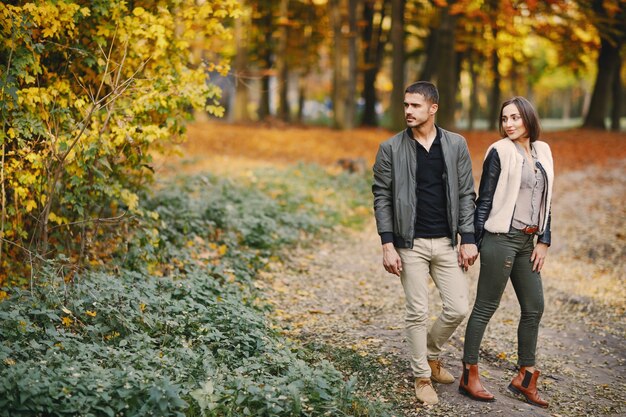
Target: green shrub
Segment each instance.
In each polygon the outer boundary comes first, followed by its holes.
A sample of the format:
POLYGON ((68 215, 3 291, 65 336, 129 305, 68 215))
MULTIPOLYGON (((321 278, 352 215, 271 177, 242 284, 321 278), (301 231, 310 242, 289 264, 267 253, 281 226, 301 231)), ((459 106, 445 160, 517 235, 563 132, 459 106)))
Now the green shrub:
POLYGON ((135 273, 124 273, 119 276, 96 273, 81 277, 72 288, 67 288, 62 280, 51 274, 43 287, 48 291, 15 291, 10 298, 0 304, 0 337, 0 416, 24 416, 37 414, 98 416, 103 415, 182 415, 191 408, 214 416, 239 415, 318 415, 350 408, 351 393, 347 388, 340 373, 327 363, 307 364, 300 353, 271 329, 263 313, 245 297, 246 290, 237 291, 234 283, 226 292, 213 275, 217 272, 197 270, 188 274, 184 280, 151 277, 135 273))
MULTIPOLYGON (((129 236, 128 249, 107 270, 79 272, 68 283, 53 263, 38 278, 39 285, 30 290, 10 289, 10 296, 0 303, 0 416, 184 416, 384 416, 384 410, 354 396, 355 380, 346 380, 328 361, 311 362, 307 351, 283 338, 266 318, 267 306, 261 301, 252 281, 270 254, 308 234, 330 226, 341 218, 330 205, 320 204, 309 195, 316 187, 303 184, 302 176, 275 175, 262 184, 242 184, 205 175, 168 184, 146 203, 144 209, 159 213, 155 224, 145 224, 129 236), (197 256, 208 244, 225 246, 226 252, 208 260, 197 256), (162 277, 148 273, 150 262, 159 266, 162 277), (157 239, 147 231, 158 227, 157 239)), ((317 174, 314 184, 329 186, 340 177, 330 178, 317 168, 309 168, 317 174)))

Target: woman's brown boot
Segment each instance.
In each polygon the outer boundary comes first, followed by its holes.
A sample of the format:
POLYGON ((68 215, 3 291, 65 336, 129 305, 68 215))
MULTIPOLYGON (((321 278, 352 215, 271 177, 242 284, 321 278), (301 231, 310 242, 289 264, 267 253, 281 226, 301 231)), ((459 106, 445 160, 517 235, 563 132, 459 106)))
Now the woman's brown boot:
POLYGON ((513 393, 523 395, 528 403, 544 408, 548 407, 548 402, 541 399, 537 390, 537 380, 541 372, 537 370, 533 372, 528 371, 525 367, 520 367, 519 373, 511 382, 508 387, 510 391, 515 392, 513 393))
POLYGON ((468 369, 465 363, 463 363, 463 374, 460 380, 459 389, 458 389, 460 393, 469 397, 475 400, 489 402, 495 401, 495 397, 482 386, 479 378, 478 365, 469 365, 468 369))

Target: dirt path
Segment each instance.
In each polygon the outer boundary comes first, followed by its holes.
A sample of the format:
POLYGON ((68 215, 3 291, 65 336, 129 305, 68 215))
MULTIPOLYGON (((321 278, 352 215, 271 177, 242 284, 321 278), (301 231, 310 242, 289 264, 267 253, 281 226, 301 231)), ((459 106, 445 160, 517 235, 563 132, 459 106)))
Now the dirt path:
MULTIPOLYGON (((396 416, 614 416, 626 414, 626 357, 624 309, 626 305, 625 277, 626 201, 626 162, 617 162, 610 168, 573 171, 559 176, 556 183, 553 211, 553 243, 543 275, 546 306, 539 337, 538 366, 543 372, 539 388, 552 405, 546 411, 520 402, 505 389, 515 372, 516 354, 516 331, 519 308, 511 285, 507 287, 499 309, 489 325, 481 351, 481 370, 484 383, 496 395, 497 401, 489 405, 469 400, 457 393, 457 384, 436 387, 441 401, 438 406, 422 407, 414 399, 403 327, 403 292, 398 279, 386 273, 381 266, 380 244, 373 222, 359 231, 348 232, 329 241, 311 243, 295 249, 278 265, 265 274, 262 285, 276 307, 275 314, 290 335, 332 357, 341 351, 345 361, 337 365, 350 373, 357 372, 360 390, 369 397, 390 404, 396 416), (353 359, 345 364, 346 355, 353 359)), ((442 359, 457 377, 460 372, 465 321, 452 338, 442 359)), ((478 269, 477 264, 467 274, 474 299, 478 269)), ((431 285, 432 318, 440 311, 439 298, 431 285)))

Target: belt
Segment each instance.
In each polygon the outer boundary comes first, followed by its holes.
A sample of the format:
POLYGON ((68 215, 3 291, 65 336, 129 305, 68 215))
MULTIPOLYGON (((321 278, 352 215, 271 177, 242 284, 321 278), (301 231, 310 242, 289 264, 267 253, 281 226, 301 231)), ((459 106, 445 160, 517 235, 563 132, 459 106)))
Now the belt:
POLYGON ((537 233, 539 229, 538 226, 526 226, 522 229, 520 229, 522 232, 528 235, 531 235, 537 233))

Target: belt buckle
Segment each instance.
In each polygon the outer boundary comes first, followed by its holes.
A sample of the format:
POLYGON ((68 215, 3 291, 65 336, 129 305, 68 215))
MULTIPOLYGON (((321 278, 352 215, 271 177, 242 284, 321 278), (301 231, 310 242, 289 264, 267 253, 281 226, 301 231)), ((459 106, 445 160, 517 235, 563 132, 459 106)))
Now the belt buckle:
POLYGON ((535 234, 538 230, 538 226, 525 226, 522 230, 522 232, 528 235, 530 235, 535 234))

